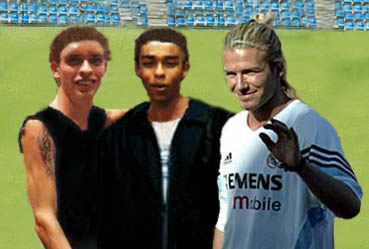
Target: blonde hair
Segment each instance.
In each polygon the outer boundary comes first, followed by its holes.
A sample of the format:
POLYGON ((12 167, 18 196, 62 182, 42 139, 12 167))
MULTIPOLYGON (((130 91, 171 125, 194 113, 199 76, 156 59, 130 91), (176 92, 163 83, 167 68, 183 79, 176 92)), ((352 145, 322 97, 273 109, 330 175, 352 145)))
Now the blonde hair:
POLYGON ((228 32, 224 40, 223 47, 224 50, 242 49, 251 47, 259 49, 267 54, 266 55, 265 59, 268 63, 272 71, 275 67, 279 67, 279 73, 282 90, 289 98, 294 99, 298 98, 296 91, 286 80, 286 61, 283 54, 279 38, 272 28, 272 24, 275 16, 271 13, 259 13, 252 19, 249 22, 236 25, 228 32))

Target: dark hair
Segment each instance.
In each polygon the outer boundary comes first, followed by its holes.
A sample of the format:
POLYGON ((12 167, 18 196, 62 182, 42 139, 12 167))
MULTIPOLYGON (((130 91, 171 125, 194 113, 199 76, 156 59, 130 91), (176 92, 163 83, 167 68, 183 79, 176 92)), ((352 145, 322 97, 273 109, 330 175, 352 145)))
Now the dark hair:
POLYGON ((63 49, 69 44, 74 42, 85 41, 97 41, 102 47, 104 51, 104 59, 108 61, 111 60, 111 52, 109 48, 109 44, 107 39, 101 32, 97 31, 95 27, 91 26, 71 26, 65 29, 64 29, 55 37, 50 46, 49 61, 51 63, 60 61, 60 54, 63 49))
POLYGON ((160 28, 156 29, 151 29, 144 32, 135 40, 135 62, 138 63, 139 59, 139 54, 142 46, 148 42, 150 41, 154 41, 167 42, 172 43, 178 46, 183 52, 185 56, 185 62, 188 62, 189 58, 189 55, 187 47, 187 42, 185 36, 179 32, 168 28, 160 28))

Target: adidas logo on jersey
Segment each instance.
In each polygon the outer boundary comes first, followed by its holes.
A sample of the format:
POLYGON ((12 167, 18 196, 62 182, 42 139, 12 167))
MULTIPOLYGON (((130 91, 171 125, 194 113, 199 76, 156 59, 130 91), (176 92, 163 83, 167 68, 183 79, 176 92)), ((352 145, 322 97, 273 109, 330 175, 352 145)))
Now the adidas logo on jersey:
POLYGON ((230 151, 229 153, 225 158, 223 162, 224 165, 231 163, 232 163, 232 154, 230 151))

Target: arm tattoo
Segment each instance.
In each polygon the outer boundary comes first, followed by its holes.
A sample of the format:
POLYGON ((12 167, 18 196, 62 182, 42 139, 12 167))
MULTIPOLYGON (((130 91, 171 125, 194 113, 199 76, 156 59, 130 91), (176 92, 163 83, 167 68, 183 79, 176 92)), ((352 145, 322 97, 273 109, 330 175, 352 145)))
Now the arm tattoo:
POLYGON ((54 172, 54 160, 52 146, 52 140, 47 130, 45 129, 39 141, 40 142, 39 147, 40 145, 41 155, 43 160, 46 166, 46 172, 48 176, 52 176, 52 175, 54 172))

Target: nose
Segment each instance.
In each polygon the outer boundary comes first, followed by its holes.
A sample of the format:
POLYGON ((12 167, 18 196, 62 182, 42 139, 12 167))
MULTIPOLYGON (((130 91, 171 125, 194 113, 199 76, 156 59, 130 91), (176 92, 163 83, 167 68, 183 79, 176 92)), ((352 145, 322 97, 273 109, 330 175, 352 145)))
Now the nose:
POLYGON ((165 72, 163 68, 162 63, 158 63, 156 67, 154 73, 156 78, 157 77, 163 77, 165 74, 165 72))
POLYGON ((85 59, 82 64, 80 68, 80 72, 83 73, 88 74, 92 72, 92 68, 88 60, 86 59, 85 59))
POLYGON ((236 84, 238 89, 240 89, 245 88, 245 84, 246 82, 242 73, 238 73, 236 77, 236 84))

